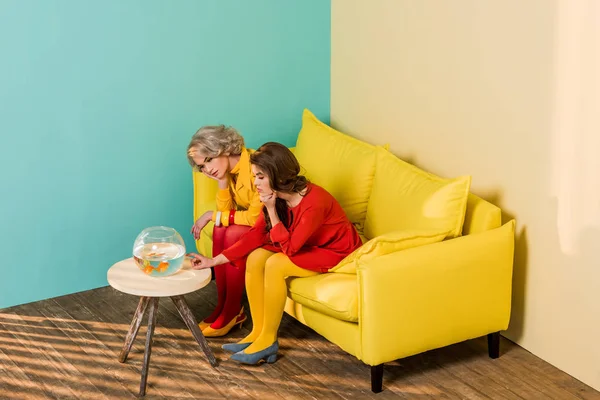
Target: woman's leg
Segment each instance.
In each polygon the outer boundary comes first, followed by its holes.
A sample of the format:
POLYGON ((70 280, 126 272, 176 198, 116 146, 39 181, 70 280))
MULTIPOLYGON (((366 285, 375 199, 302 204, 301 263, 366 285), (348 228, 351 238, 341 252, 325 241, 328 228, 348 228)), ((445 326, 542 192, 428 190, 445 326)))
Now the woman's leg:
MULTIPOLYGON (((226 294, 223 306, 220 315, 216 318, 215 322, 211 324, 211 328, 215 329, 219 329, 225 326, 238 315, 241 309, 241 300, 245 285, 246 258, 214 268, 223 270, 226 276, 226 294)), ((238 225, 233 225, 226 228, 225 237, 223 243, 224 250, 237 242, 243 234, 250 230, 250 226, 238 225)))
POLYGON ((246 266, 246 289, 250 307, 250 311, 252 316, 253 326, 251 333, 238 343, 248 343, 252 342, 260 335, 263 326, 264 306, 264 272, 267 261, 274 253, 264 249, 260 248, 255 250, 248 256, 246 266))
MULTIPOLYGON (((317 272, 301 268, 297 266, 283 253, 276 253, 267 259, 264 271, 264 285, 263 294, 264 317, 261 332, 253 341, 252 345, 245 349, 243 353, 250 354, 260 351, 272 345, 277 339, 277 333, 283 313, 287 296, 286 278, 291 277, 306 277, 318 274, 317 272)), ((254 316, 254 310, 252 310, 254 316)))
MULTIPOLYGON (((226 299, 226 271, 222 268, 218 267, 214 268, 215 278, 217 289, 217 305, 211 314, 202 321, 209 324, 210 324, 216 321, 222 310, 226 299)), ((215 226, 213 230, 213 258, 224 250, 224 241, 227 227, 217 227, 215 226)))

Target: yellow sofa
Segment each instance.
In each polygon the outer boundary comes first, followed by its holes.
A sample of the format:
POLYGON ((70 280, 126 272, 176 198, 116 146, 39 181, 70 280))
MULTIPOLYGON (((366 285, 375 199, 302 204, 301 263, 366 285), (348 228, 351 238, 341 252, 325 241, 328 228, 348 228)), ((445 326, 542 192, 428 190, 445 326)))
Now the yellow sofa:
MULTIPOLYGON (((356 253, 328 273, 306 278, 288 279, 287 313, 371 367, 371 387, 374 392, 381 392, 384 363, 488 334, 489 357, 499 357, 499 331, 507 329, 510 316, 515 220, 501 225, 501 209, 470 193, 470 177, 443 179, 423 171, 395 157, 383 147, 370 145, 336 131, 305 110, 302 128, 294 151, 310 180, 324 187, 336 197, 367 243, 356 253)), ((214 207, 216 183, 194 172, 194 218, 214 207)), ((197 246, 200 253, 211 254, 210 225, 202 234, 197 246)))

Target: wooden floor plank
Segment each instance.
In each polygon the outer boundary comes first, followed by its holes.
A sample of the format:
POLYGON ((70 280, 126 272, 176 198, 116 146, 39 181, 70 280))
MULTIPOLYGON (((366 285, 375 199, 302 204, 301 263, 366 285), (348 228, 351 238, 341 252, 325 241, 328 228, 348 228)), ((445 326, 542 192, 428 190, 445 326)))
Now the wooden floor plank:
MULTIPOLYGON (((186 370, 195 372, 189 374, 188 379, 180 381, 187 391, 201 391, 205 396, 213 398, 226 398, 230 395, 235 394, 235 390, 229 385, 219 385, 220 376, 208 362, 197 343, 193 339, 191 334, 181 319, 176 320, 177 327, 175 335, 164 327, 166 321, 165 316, 172 316, 167 310, 173 302, 168 298, 162 298, 159 303, 157 325, 154 336, 154 345, 150 368, 149 381, 156 380, 156 373, 152 372, 157 368, 168 373, 178 371, 181 376, 186 370), (167 345, 172 339, 180 344, 179 348, 171 348, 167 345), (178 362, 173 364, 173 354, 178 362)), ((117 292, 100 293, 96 298, 99 309, 109 311, 111 318, 123 321, 130 319, 137 303, 137 298, 117 292), (114 304, 122 304, 133 299, 130 311, 124 311, 121 306, 115 308, 114 304), (113 302, 115 298, 123 298, 118 302, 113 302)), ((141 359, 143 348, 143 343, 139 337, 134 344, 139 347, 138 353, 141 359)))
MULTIPOLYGON (((415 359, 414 365, 405 365, 403 369, 399 371, 400 377, 403 374, 411 374, 411 371, 418 369, 432 381, 435 382, 438 388, 446 393, 450 393, 452 398, 469 399, 484 399, 495 398, 500 400, 505 398, 500 395, 495 397, 491 397, 493 388, 483 391, 477 389, 477 385, 473 385, 471 381, 477 379, 477 375, 468 369, 457 365, 459 361, 452 357, 448 351, 443 349, 410 357, 408 359, 415 359), (448 368, 451 364, 454 368, 448 368)), ((393 369, 394 363, 403 364, 406 360, 398 360, 387 367, 393 369)))
MULTIPOLYGON (((505 376, 512 379, 506 379, 506 385, 510 385, 513 391, 521 390, 530 393, 538 393, 549 398, 553 398, 569 400, 577 400, 581 398, 572 388, 563 387, 561 383, 561 379, 568 375, 521 348, 504 338, 501 338, 502 359, 502 363, 495 363, 497 368, 504 372, 504 374, 495 374, 495 380, 505 376), (556 383, 550 386, 545 383, 550 380, 556 383), (544 366, 544 371, 540 370, 540 366, 544 366)), ((475 352, 486 351, 487 347, 483 340, 477 339, 466 342, 463 347, 463 352, 468 351, 475 352)), ((573 383, 575 387, 580 386, 574 383, 578 381, 570 377, 569 381, 573 383)))
POLYGON ((56 356, 58 353, 50 349, 46 342, 35 343, 37 341, 27 339, 28 333, 37 331, 38 327, 35 323, 28 324, 15 313, 14 315, 21 324, 18 328, 14 328, 10 331, 5 328, 0 318, 0 325, 6 333, 0 334, 4 340, 10 341, 11 346, 4 346, 3 352, 29 376, 33 382, 41 382, 44 388, 55 398, 67 398, 78 399, 80 395, 86 392, 79 392, 71 390, 69 379, 61 365, 61 358, 56 356), (41 375, 40 370, 41 365, 47 365, 46 370, 41 375))
MULTIPOLYGON (((246 384, 250 384, 253 382, 263 382, 264 387, 254 388, 259 391, 253 395, 259 398, 278 398, 293 399, 316 398, 322 397, 317 389, 315 390, 310 383, 306 384, 293 379, 289 379, 290 375, 286 375, 281 369, 281 364, 253 366, 240 365, 236 362, 228 362, 227 360, 231 354, 220 350, 222 344, 237 341, 249 333, 249 328, 239 330, 235 330, 228 335, 228 338, 209 338, 209 342, 221 357, 221 362, 220 369, 226 368, 247 373, 246 384), (277 390, 273 391, 269 385, 275 382, 277 383, 277 390)), ((191 306, 195 305, 195 313, 206 314, 205 307, 203 305, 208 303, 202 297, 197 295, 200 291, 186 297, 191 306)), ((177 312, 172 308, 167 308, 167 311, 171 313, 173 318, 177 321, 178 316, 177 312)), ((248 310, 248 304, 244 305, 248 310)), ((206 297, 206 292, 202 294, 206 297)))
POLYGON ((465 351, 465 344, 461 343, 431 352, 432 354, 439 355, 448 354, 446 360, 457 364, 451 369, 462 381, 493 399, 526 399, 539 394, 535 391, 531 391, 529 386, 520 384, 519 380, 508 380, 506 374, 498 375, 498 366, 493 362, 497 361, 488 357, 487 348, 476 353, 469 351, 465 351))
MULTIPOLYGON (((375 394, 370 391, 370 368, 289 316, 284 315, 280 330, 280 357, 276 363, 247 366, 229 360, 230 354, 221 349, 221 344, 234 342, 248 334, 252 326, 250 319, 241 330, 235 329, 227 337, 207 339, 219 363, 218 368, 212 368, 169 299, 161 299, 151 360, 146 399, 234 398, 253 399, 396 399, 571 399, 600 400, 600 393, 505 339, 501 339, 501 358, 493 360, 488 357, 486 338, 480 338, 387 363, 384 368, 383 392, 375 394)), ((0 310, 0 398, 20 399, 105 398, 135 398, 139 387, 146 326, 144 321, 126 364, 118 363, 118 356, 138 301, 137 297, 124 294, 108 287, 0 310)), ((212 313, 216 300, 216 286, 212 283, 205 288, 185 297, 197 320, 212 313)))
POLYGON ((68 329, 62 324, 57 323, 58 320, 67 320, 71 317, 55 301, 48 301, 42 306, 38 306, 39 312, 43 315, 67 338, 72 342, 73 349, 68 356, 72 359, 73 364, 83 373, 100 380, 96 385, 100 391, 108 398, 114 398, 117 396, 121 398, 135 398, 134 393, 126 388, 120 380, 107 381, 106 378, 114 373, 108 363, 109 357, 113 355, 106 350, 106 342, 101 341, 87 330, 77 329, 68 329), (92 363, 88 362, 91 358, 95 361, 92 363))
MULTIPOLYGON (((245 373, 243 382, 252 389, 250 395, 256 398, 273 398, 298 399, 314 397, 293 380, 285 378, 278 369, 271 365, 251 366, 246 366, 233 362, 228 361, 230 353, 226 352, 221 349, 222 344, 227 343, 227 339, 223 338, 208 338, 211 347, 220 360, 219 371, 228 375, 229 380, 235 382, 239 380, 240 373, 245 373), (269 384, 271 382, 277 382, 277 391, 273 391, 269 384)), ((178 325, 182 323, 177 311, 172 307, 165 307, 163 317, 168 326, 178 325)), ((192 351, 197 352, 197 346, 194 342, 192 351)), ((239 336, 242 332, 238 331, 233 332, 239 336)), ((242 337, 249 332, 243 332, 242 337)))
MULTIPOLYGON (((113 374, 110 377, 111 381, 116 380, 120 382, 120 384, 130 395, 137 396, 141 377, 141 363, 116 363, 112 360, 118 360, 118 355, 122 343, 118 344, 121 338, 119 329, 122 328, 123 332, 127 331, 127 326, 109 321, 104 321, 88 308, 87 304, 83 303, 76 295, 70 295, 68 304, 62 299, 55 302, 75 318, 84 322, 84 326, 88 328, 90 336, 96 338, 95 330, 97 326, 103 326, 103 336, 108 335, 110 343, 114 343, 114 345, 105 345, 101 347, 104 353, 104 357, 99 362, 113 374), (69 304, 77 304, 75 309, 69 308, 69 304), (105 328, 113 329, 112 333, 105 328)), ((156 389, 151 396, 164 397, 169 393, 178 393, 179 386, 171 383, 169 392, 162 392, 160 388, 156 389)))
POLYGON ((43 386, 35 383, 30 376, 25 373, 20 365, 14 362, 6 353, 2 351, 2 347, 0 344, 0 398, 5 399, 55 399, 50 390, 46 390, 43 386))
MULTIPOLYGON (((298 368, 305 374, 310 376, 314 373, 321 377, 324 384, 344 398, 354 398, 358 394, 361 398, 370 399, 381 398, 370 390, 370 368, 352 356, 344 352, 317 334, 313 330, 297 321, 284 315, 279 332, 281 346, 282 358, 292 362, 291 368, 298 368), (358 374, 361 379, 356 379, 358 374)), ((400 398, 405 397, 391 389, 388 393, 393 393, 400 398)))
POLYGON ((112 366, 111 361, 116 359, 117 355, 111 350, 110 343, 116 343, 115 338, 109 334, 109 330, 103 327, 101 331, 97 331, 100 324, 97 320, 92 325, 89 318, 97 318, 80 305, 73 307, 73 298, 63 298, 54 299, 46 308, 52 309, 52 313, 59 321, 54 321, 55 325, 60 328, 64 334, 71 338, 83 339, 86 343, 82 347, 88 356, 89 362, 99 369, 105 371, 103 376, 111 385, 118 386, 121 390, 121 397, 126 398, 136 397, 137 389, 135 382, 139 382, 140 369, 130 365, 112 366), (62 322, 70 319, 74 322, 67 327, 62 322))
MULTIPOLYGON (((34 306, 30 304, 23 305, 21 309, 29 315, 40 319, 35 332, 35 336, 28 336, 31 340, 36 342, 42 351, 53 356, 56 364, 55 368, 61 371, 71 386, 76 385, 81 398, 88 398, 109 399, 106 394, 105 380, 102 378, 102 374, 95 373, 94 369, 89 367, 89 363, 83 362, 79 356, 85 356, 85 353, 78 353, 79 344, 69 340, 66 350, 63 346, 59 349, 55 342, 57 338, 56 331, 46 330, 46 326, 53 326, 52 321, 46 317, 54 318, 54 315, 44 315, 41 311, 48 302, 34 306), (45 343, 49 344, 49 346, 40 346, 45 343), (50 338, 45 340, 44 341, 43 337, 50 338)), ((43 368, 35 373, 39 376, 44 376, 46 367, 44 365, 43 368)), ((119 393, 116 391, 111 393, 113 395, 119 393)), ((64 340, 69 337, 63 336, 64 340)))
MULTIPOLYGON (((462 373, 460 370, 454 371, 454 375, 442 365, 436 363, 434 354, 428 353, 423 353, 385 364, 385 368, 388 380, 397 381, 402 382, 402 390, 405 395, 410 398, 416 396, 420 398, 426 396, 429 398, 442 398, 443 394, 448 398, 457 399, 465 399, 469 398, 484 399, 490 398, 483 392, 478 390, 471 384, 466 382, 475 378, 471 375, 462 373)), ((386 376, 384 373, 384 380, 386 376)))
MULTIPOLYGON (((106 326, 113 328, 113 345, 109 346, 112 356, 106 360, 107 365, 112 365, 116 368, 127 365, 136 370, 133 378, 121 383, 127 386, 133 393, 137 393, 139 389, 147 325, 147 315, 134 344, 136 351, 132 348, 126 363, 118 363, 118 356, 121 349, 139 298, 132 298, 136 303, 129 307, 129 303, 122 305, 126 309, 120 319, 113 311, 112 307, 107 306, 100 298, 102 291, 92 298, 79 294, 72 295, 82 307, 86 309, 106 326)), ((163 364, 154 362, 164 353, 161 346, 153 345, 149 373, 152 378, 148 380, 147 392, 152 389, 151 393, 165 396, 169 393, 174 393, 181 398, 193 398, 192 394, 183 386, 184 379, 174 380, 169 372, 163 368, 163 364)))

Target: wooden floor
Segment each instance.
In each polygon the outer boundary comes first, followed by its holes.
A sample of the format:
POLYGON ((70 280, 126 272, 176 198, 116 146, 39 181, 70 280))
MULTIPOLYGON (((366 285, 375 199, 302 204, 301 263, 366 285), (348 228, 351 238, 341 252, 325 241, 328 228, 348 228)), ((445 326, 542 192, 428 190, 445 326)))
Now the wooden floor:
MULTIPOLYGON (((211 368, 169 299, 164 299, 160 304, 150 368, 146 399, 171 398, 220 399, 224 398, 289 399, 356 399, 388 399, 393 398, 422 399, 600 399, 600 393, 555 368, 505 339, 501 343, 501 357, 495 361, 488 358, 485 338, 470 341, 385 364, 383 392, 374 395, 370 390, 370 368, 285 314, 280 331, 280 359, 272 365, 244 366, 228 360, 228 354, 219 347, 224 343, 232 342, 248 333, 249 323, 226 338, 210 339, 209 343, 220 363, 216 369, 211 368)), ((141 329, 127 362, 121 365, 117 360, 138 299, 108 287, 86 292, 0 310, 0 399, 118 399, 135 398, 138 392, 146 328, 141 329)), ((211 282, 206 288, 185 297, 199 319, 211 312, 216 296, 215 285, 211 282)))

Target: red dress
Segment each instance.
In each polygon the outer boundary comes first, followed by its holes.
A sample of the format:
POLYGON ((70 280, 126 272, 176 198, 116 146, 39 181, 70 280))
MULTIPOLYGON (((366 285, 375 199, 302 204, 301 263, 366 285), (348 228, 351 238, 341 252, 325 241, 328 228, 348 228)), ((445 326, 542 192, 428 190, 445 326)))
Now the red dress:
POLYGON ((307 192, 298 205, 288 210, 291 224, 287 229, 281 222, 274 226, 270 232, 266 232, 266 223, 262 212, 256 223, 237 243, 223 251, 223 255, 231 261, 242 258, 257 248, 261 247, 274 252, 282 252, 288 256, 293 263, 302 268, 321 272, 325 272, 336 265, 344 258, 362 245, 358 232, 349 220, 341 207, 334 197, 324 189, 314 184, 308 184, 307 192))

